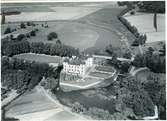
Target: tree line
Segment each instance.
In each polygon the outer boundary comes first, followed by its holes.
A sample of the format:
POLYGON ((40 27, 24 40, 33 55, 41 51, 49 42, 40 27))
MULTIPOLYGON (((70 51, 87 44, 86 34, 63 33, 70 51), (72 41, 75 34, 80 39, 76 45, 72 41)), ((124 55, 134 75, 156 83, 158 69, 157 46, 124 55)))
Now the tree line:
POLYGON ((54 55, 63 56, 67 56, 71 57, 73 55, 77 55, 75 56, 79 55, 79 49, 74 48, 70 46, 62 44, 61 42, 55 44, 39 42, 29 42, 25 40, 20 40, 22 41, 2 41, 2 55, 4 56, 8 56, 12 57, 14 55, 18 54, 31 52, 34 53, 43 54, 54 55))
POLYGON ((118 18, 126 27, 126 28, 137 38, 133 41, 132 46, 137 46, 145 44, 145 43, 147 39, 147 38, 146 34, 140 34, 138 30, 135 26, 131 25, 129 21, 123 17, 122 16, 118 16, 118 18))

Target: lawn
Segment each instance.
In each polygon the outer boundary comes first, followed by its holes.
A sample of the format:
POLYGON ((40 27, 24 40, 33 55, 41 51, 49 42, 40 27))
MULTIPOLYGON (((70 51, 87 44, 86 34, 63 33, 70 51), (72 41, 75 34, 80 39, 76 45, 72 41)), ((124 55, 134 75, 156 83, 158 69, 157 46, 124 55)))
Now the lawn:
POLYGON ((131 15, 127 14, 124 16, 132 25, 136 26, 139 31, 139 32, 145 34, 146 32, 147 38, 147 39, 146 43, 150 43, 158 41, 165 41, 165 14, 157 14, 157 25, 158 31, 156 32, 153 25, 153 16, 155 16, 151 13, 139 13, 141 12, 134 14, 136 15, 131 15))
POLYGON ((109 66, 96 66, 95 69, 99 71, 110 72, 114 73, 114 71, 115 71, 113 67, 109 66))
POLYGON ((44 63, 62 63, 62 58, 58 56, 53 56, 41 54, 28 53, 24 53, 24 54, 15 55, 14 57, 21 59, 27 60, 30 61, 34 61, 44 63))
POLYGON ((83 80, 79 79, 78 81, 74 80, 75 81, 61 81, 64 83, 69 84, 73 84, 75 87, 75 85, 78 86, 82 86, 80 87, 84 86, 88 86, 87 85, 101 81, 103 80, 95 78, 89 77, 84 78, 83 80))
POLYGON ((90 72, 89 75, 90 76, 102 78, 106 78, 112 75, 110 74, 99 72, 90 72))

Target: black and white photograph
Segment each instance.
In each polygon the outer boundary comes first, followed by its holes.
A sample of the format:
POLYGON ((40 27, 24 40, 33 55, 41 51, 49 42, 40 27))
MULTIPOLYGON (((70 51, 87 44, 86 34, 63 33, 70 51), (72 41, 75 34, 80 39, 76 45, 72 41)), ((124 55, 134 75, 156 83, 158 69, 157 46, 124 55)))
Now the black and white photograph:
POLYGON ((1 3, 1 121, 52 121, 67 120, 71 121, 76 120, 82 121, 97 120, 166 120, 166 44, 165 1, 90 1, 82 1, 78 2, 74 1, 57 1, 51 0, 47 2, 41 1, 26 1, 2 0, 1 3))

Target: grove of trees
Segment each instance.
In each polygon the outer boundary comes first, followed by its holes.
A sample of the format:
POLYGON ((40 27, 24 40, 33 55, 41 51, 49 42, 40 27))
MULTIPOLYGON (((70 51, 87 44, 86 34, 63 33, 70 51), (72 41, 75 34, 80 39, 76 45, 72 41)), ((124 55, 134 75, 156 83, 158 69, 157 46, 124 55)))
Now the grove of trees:
POLYGON ((71 57, 73 55, 79 55, 79 50, 74 48, 73 47, 62 44, 59 43, 61 43, 60 39, 56 44, 52 44, 39 42, 33 42, 31 43, 23 39, 22 40, 23 36, 19 36, 19 42, 18 40, 14 41, 2 41, 2 55, 8 56, 12 56, 18 54, 31 52, 34 53, 43 54, 54 55, 63 56, 67 56, 71 57))
POLYGON ((11 33, 11 28, 9 27, 7 27, 4 33, 5 34, 11 33))
POLYGON ((155 54, 151 48, 149 48, 146 53, 142 54, 144 55, 140 54, 136 55, 134 61, 133 60, 132 65, 136 66, 137 67, 147 67, 152 71, 156 73, 165 73, 166 71, 166 69, 165 56, 161 56, 160 54, 156 53, 155 54))
POLYGON ((41 81, 42 77, 58 79, 56 80, 59 81, 59 75, 62 68, 63 67, 57 67, 59 68, 55 69, 49 66, 48 64, 44 63, 34 62, 26 61, 22 59, 13 58, 7 57, 2 57, 1 64, 1 71, 2 75, 1 80, 3 86, 7 86, 10 89, 16 89, 18 92, 19 93, 23 92, 28 89, 30 90, 32 89, 41 81))

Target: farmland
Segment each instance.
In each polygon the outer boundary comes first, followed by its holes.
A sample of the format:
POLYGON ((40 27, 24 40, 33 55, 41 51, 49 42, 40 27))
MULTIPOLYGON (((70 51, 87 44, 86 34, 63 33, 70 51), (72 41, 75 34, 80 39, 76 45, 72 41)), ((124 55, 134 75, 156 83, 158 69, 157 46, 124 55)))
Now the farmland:
POLYGON ((7 16, 6 19, 7 22, 12 22, 29 21, 44 21, 61 20, 73 20, 78 19, 84 16, 92 13, 98 10, 99 8, 79 7, 50 7, 51 10, 53 10, 53 12, 23 12, 20 14, 19 15, 7 16), (82 15, 81 13, 82 11, 82 15))
POLYGON ((47 38, 48 33, 52 32, 56 32, 58 35, 58 37, 63 43, 80 49, 81 51, 88 50, 87 52, 89 52, 93 51, 97 49, 104 49, 108 44, 112 44, 115 47, 119 47, 122 49, 119 53, 119 55, 122 51, 127 49, 125 44, 122 40, 122 36, 128 35, 127 36, 129 42, 133 40, 133 36, 122 24, 116 17, 123 8, 119 8, 112 5, 113 4, 107 4, 106 2, 106 5, 101 3, 102 4, 96 4, 99 6, 97 6, 93 4, 89 4, 89 6, 86 4, 82 4, 85 6, 76 6, 70 7, 65 6, 63 7, 51 5, 52 6, 46 6, 50 9, 48 10, 42 10, 39 12, 32 9, 32 11, 27 11, 28 7, 26 6, 27 7, 21 9, 22 13, 19 15, 7 16, 7 20, 8 22, 8 17, 14 19, 9 23, 2 25, 2 32, 4 31, 6 27, 19 25, 19 22, 16 22, 17 18, 16 16, 19 16, 17 17, 24 20, 20 20, 22 21, 27 21, 31 18, 36 19, 31 21, 36 21, 35 24, 44 24, 47 20, 47 23, 49 27, 47 28, 39 28, 39 32, 37 32, 36 36, 29 39, 28 37, 28 42, 38 42, 51 43, 55 43, 55 41, 48 41, 47 38), (22 14, 24 14, 23 17, 18 17, 22 14), (44 19, 48 19, 46 20, 40 20, 40 18, 44 19), (123 35, 118 34, 121 32, 123 35))
POLYGON ((70 113, 69 113, 65 111, 46 97, 44 93, 36 88, 29 92, 28 92, 17 99, 10 105, 7 108, 7 116, 12 117, 20 118, 21 121, 30 121, 31 118, 31 121, 38 121, 36 120, 48 121, 52 120, 56 117, 57 120, 65 120, 69 119, 74 120, 72 119, 76 119, 79 117, 76 117, 70 113), (65 117, 61 117, 60 114, 64 116, 65 117))
POLYGON ((123 16, 133 25, 136 26, 139 31, 139 32, 145 34, 146 32, 147 38, 147 39, 146 43, 150 43, 160 41, 165 41, 165 14, 157 14, 157 25, 158 31, 156 32, 153 25, 153 14, 151 13, 143 13, 137 12, 136 15, 131 15, 127 14, 123 16))

